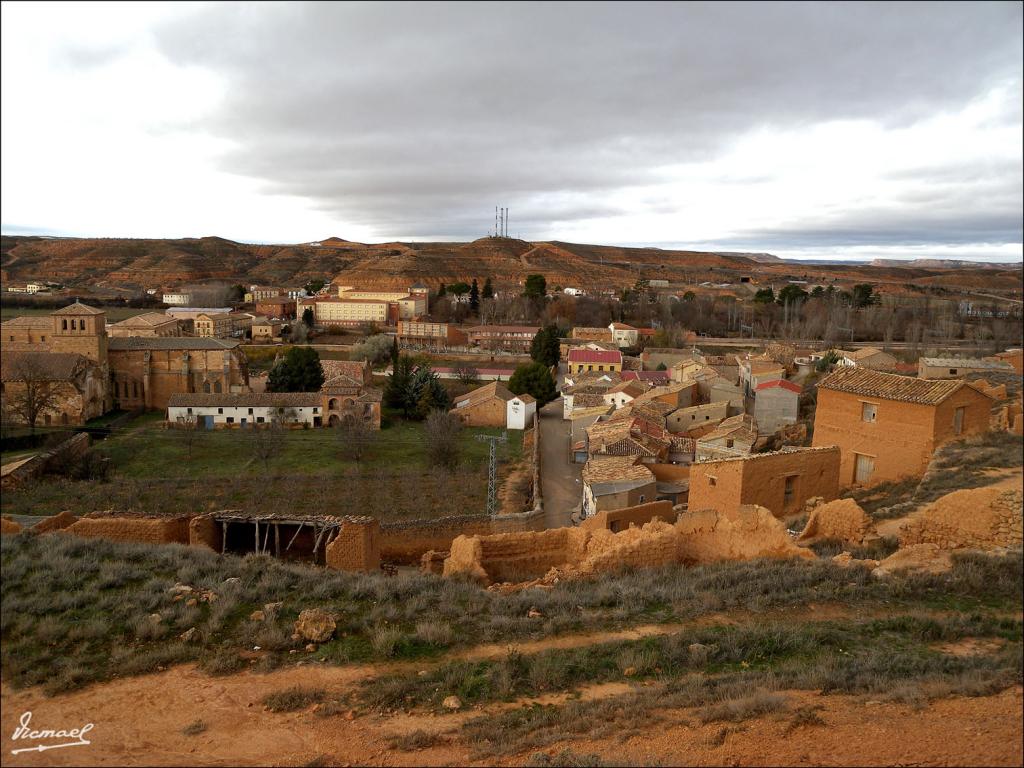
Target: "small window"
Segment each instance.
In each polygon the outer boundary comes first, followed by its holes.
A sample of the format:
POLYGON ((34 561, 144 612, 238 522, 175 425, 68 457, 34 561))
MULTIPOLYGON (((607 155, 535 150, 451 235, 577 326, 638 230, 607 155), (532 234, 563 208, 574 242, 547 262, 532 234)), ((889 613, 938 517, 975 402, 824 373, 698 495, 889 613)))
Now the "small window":
POLYGON ((41 341, 44 342, 46 341, 46 336, 44 335, 41 336, 41 341))
POLYGON ((734 439, 730 438, 726 440, 726 447, 730 448, 734 447, 734 439))
POLYGON ((714 476, 708 476, 708 478, 709 486, 714 487, 717 485, 717 478, 714 476))
POLYGON ((234 423, 234 418, 232 417, 227 417, 226 419, 226 423, 230 424, 234 423))
POLYGON ((959 370, 955 368, 951 368, 950 370, 949 368, 949 374, 952 375, 957 375, 958 371, 959 370))
POLYGON ((252 415, 254 412, 253 408, 248 408, 248 414, 252 415))
POLYGON ((644 503, 645 499, 645 495, 641 494, 639 497, 639 503, 644 503))
POLYGON ((875 422, 877 414, 876 405, 872 403, 866 403, 862 403, 862 422, 875 422))
POLYGON ((953 426, 955 435, 960 435, 963 431, 964 418, 966 409, 965 407, 957 407, 954 412, 953 426))
MULTIPOLYGON (((64 330, 68 330, 68 324, 66 319, 62 319, 62 329, 64 330)), ((13 336, 12 339, 13 341, 13 336)))
POLYGON ((218 408, 218 414, 223 414, 223 408, 218 408))
POLYGON ((258 424, 259 423, 264 423, 264 417, 260 416, 258 416, 256 420, 258 424))
POLYGON ((796 487, 797 475, 786 476, 784 483, 784 507, 788 507, 792 505, 794 501, 796 492, 796 487))
POLYGON ((191 415, 193 413, 193 409, 191 408, 187 408, 187 414, 191 415))

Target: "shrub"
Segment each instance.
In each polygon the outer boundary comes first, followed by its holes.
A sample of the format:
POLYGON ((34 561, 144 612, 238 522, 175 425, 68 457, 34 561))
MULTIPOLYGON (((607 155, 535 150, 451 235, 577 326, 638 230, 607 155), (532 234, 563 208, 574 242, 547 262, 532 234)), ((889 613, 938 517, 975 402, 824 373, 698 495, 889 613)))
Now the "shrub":
POLYGON ((295 686, 268 695, 263 699, 263 703, 271 712, 290 712, 299 710, 323 701, 327 693, 322 688, 311 688, 300 686, 295 686))
POLYGON ((182 734, 188 736, 194 736, 205 732, 208 728, 208 724, 204 721, 200 719, 197 719, 182 729, 182 734))

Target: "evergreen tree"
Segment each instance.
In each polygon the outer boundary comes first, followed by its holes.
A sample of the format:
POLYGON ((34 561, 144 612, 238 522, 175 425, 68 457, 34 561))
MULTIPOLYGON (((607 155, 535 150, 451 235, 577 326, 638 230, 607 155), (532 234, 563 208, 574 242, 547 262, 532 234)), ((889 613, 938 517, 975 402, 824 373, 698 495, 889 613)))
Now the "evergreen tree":
POLYGON ((491 277, 486 277, 482 292, 482 298, 487 299, 494 298, 494 294, 492 282, 491 277))
POLYGON ((302 321, 307 327, 312 326, 315 322, 315 315, 314 311, 312 307, 306 307, 303 311, 302 317, 302 321))
POLYGON ((384 403, 393 408, 400 408, 406 413, 406 397, 415 368, 414 359, 407 355, 402 355, 394 365, 392 373, 388 375, 383 396, 384 403))
POLYGON ((541 329, 535 336, 531 344, 531 359, 548 367, 557 365, 560 357, 559 330, 555 325, 549 324, 541 329))
POLYGON ((528 393, 536 399, 538 408, 555 399, 558 395, 555 381, 548 367, 538 362, 518 366, 508 383, 508 389, 515 394, 528 393))
POLYGON ((527 276, 525 287, 524 296, 534 298, 543 298, 546 294, 546 280, 544 276, 539 274, 532 274, 527 276))
POLYGON ((478 279, 474 278, 470 290, 470 309, 473 314, 478 314, 480 303, 480 293, 477 280, 478 279))
POLYGON ((393 338, 390 355, 392 366, 392 370, 396 370, 398 365, 399 353, 399 347, 396 334, 393 338))
POLYGON ((271 392, 318 392, 324 381, 324 375, 317 350, 307 346, 296 346, 290 348, 285 356, 274 365, 268 377, 267 390, 271 392))
POLYGON ((444 297, 447 292, 446 284, 442 282, 439 287, 436 296, 438 298, 444 297))

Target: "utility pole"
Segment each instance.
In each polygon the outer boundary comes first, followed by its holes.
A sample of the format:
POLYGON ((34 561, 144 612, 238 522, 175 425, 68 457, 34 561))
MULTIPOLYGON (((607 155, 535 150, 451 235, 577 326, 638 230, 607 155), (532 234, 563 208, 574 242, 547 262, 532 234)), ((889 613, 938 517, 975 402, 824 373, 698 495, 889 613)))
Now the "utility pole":
POLYGON ((486 505, 486 514, 493 517, 497 512, 496 487, 497 474, 496 449, 496 443, 507 443, 507 432, 503 431, 500 436, 484 435, 477 435, 476 440, 489 442, 488 491, 486 505))

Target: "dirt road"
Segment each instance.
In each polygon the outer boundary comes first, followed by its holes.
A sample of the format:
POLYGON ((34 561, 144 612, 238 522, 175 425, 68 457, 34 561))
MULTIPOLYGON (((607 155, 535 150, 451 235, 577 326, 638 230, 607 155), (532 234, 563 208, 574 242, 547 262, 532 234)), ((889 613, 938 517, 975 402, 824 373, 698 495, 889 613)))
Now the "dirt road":
POLYGON ((570 515, 574 507, 580 504, 582 492, 580 478, 582 465, 569 463, 569 422, 562 419, 562 399, 559 398, 540 409, 541 449, 541 467, 543 502, 546 528, 555 528, 571 525, 570 515))

